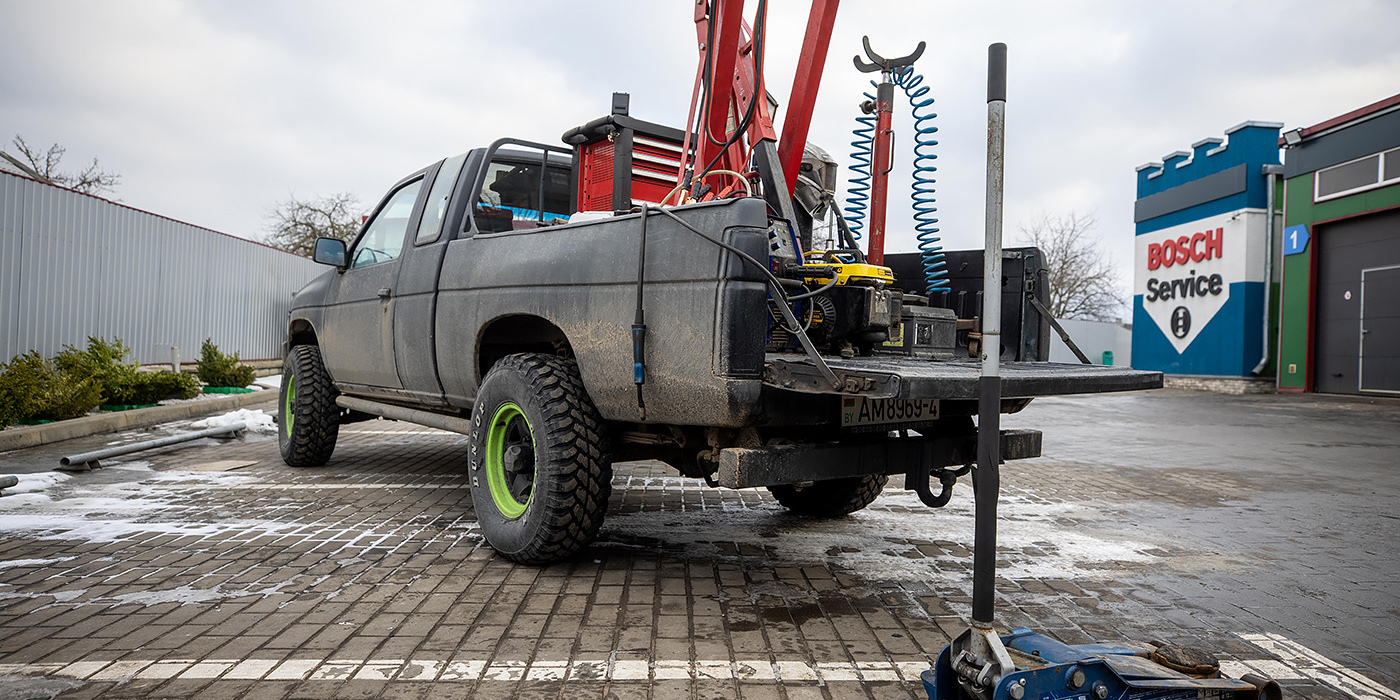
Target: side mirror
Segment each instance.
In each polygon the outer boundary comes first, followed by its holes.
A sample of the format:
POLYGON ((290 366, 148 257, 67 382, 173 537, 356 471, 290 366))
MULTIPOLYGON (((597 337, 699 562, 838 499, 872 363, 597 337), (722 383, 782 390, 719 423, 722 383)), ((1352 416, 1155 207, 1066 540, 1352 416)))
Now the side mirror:
POLYGON ((313 257, 314 262, 342 268, 346 267, 346 261, 347 249, 344 241, 333 238, 322 237, 316 239, 313 257))

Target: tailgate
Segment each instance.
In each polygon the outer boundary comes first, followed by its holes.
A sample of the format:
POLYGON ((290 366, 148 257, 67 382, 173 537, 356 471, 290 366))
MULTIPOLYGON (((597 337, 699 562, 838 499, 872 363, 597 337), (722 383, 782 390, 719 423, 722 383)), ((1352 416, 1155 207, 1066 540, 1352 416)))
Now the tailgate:
MULTIPOLYGON (((770 353, 765 358, 764 384, 777 388, 806 393, 828 394, 847 393, 879 398, 923 398, 957 400, 975 400, 979 398, 980 363, 972 360, 938 361, 908 357, 822 358, 851 391, 837 393, 808 357, 770 353)), ((1001 362, 1002 398, 1028 398, 1044 396, 1127 391, 1162 388, 1163 373, 1122 367, 1044 362, 1001 362)))

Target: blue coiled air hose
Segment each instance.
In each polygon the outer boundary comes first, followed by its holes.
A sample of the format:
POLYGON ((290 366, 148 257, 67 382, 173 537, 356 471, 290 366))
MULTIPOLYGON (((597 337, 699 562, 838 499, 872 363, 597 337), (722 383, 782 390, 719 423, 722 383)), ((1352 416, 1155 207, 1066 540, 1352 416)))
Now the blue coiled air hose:
MULTIPOLYGON (((855 149, 850 155, 854 163, 850 168, 852 175, 848 183, 845 212, 846 224, 855 242, 859 242, 862 238, 864 224, 870 196, 873 161, 873 142, 877 116, 873 113, 857 117, 858 127, 852 131, 857 139, 849 144, 855 149)), ((865 97, 872 102, 877 98, 866 92, 865 97)))
MULTIPOLYGON (((936 116, 931 109, 933 97, 925 97, 931 88, 922 84, 924 79, 909 66, 895 70, 892 83, 903 88, 911 104, 914 121, 915 143, 911 195, 922 266, 928 293, 950 291, 936 213, 934 149, 938 142, 932 136, 939 130, 931 123, 936 116)), ((876 115, 859 116, 856 121, 861 125, 852 131, 857 138, 850 144, 855 149, 850 155, 855 164, 850 167, 853 175, 849 180, 846 213, 847 224, 856 240, 860 241, 869 200, 873 162, 873 146, 876 115)), ((866 93, 868 99, 875 100, 874 96, 866 93)))
POLYGON ((932 152, 938 141, 932 137, 939 130, 931 123, 937 115, 930 110, 934 98, 925 96, 931 89, 922 84, 924 77, 915 73, 910 66, 895 70, 893 82, 903 88, 911 104, 914 121, 915 141, 912 186, 912 203, 922 265, 928 293, 950 291, 939 233, 935 193, 934 162, 937 156, 932 152))

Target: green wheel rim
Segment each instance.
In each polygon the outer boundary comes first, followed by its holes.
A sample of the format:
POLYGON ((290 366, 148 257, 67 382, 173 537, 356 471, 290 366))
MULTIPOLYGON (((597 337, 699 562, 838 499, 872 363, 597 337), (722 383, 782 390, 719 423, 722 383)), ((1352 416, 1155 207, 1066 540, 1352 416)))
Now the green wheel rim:
POLYGON ((485 463, 489 490, 497 510, 508 519, 518 518, 525 513, 532 498, 535 475, 535 452, 532 433, 528 420, 518 405, 512 402, 507 402, 498 407, 490 422, 486 440, 485 463))
POLYGON ((296 385, 294 375, 287 375, 288 383, 285 394, 284 404, 282 410, 282 417, 286 435, 291 438, 293 431, 294 417, 293 406, 296 396, 296 385))

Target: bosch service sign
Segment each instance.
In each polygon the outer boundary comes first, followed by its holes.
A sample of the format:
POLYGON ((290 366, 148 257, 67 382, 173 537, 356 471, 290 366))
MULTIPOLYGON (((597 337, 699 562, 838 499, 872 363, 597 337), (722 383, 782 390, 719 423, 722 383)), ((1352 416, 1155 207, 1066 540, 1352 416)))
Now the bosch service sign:
POLYGON ((1262 236, 1263 213, 1240 210, 1137 236, 1135 287, 1134 294, 1141 295, 1143 308, 1179 354, 1183 353, 1230 299, 1231 284, 1255 280, 1250 277, 1248 248, 1256 226, 1262 236))

